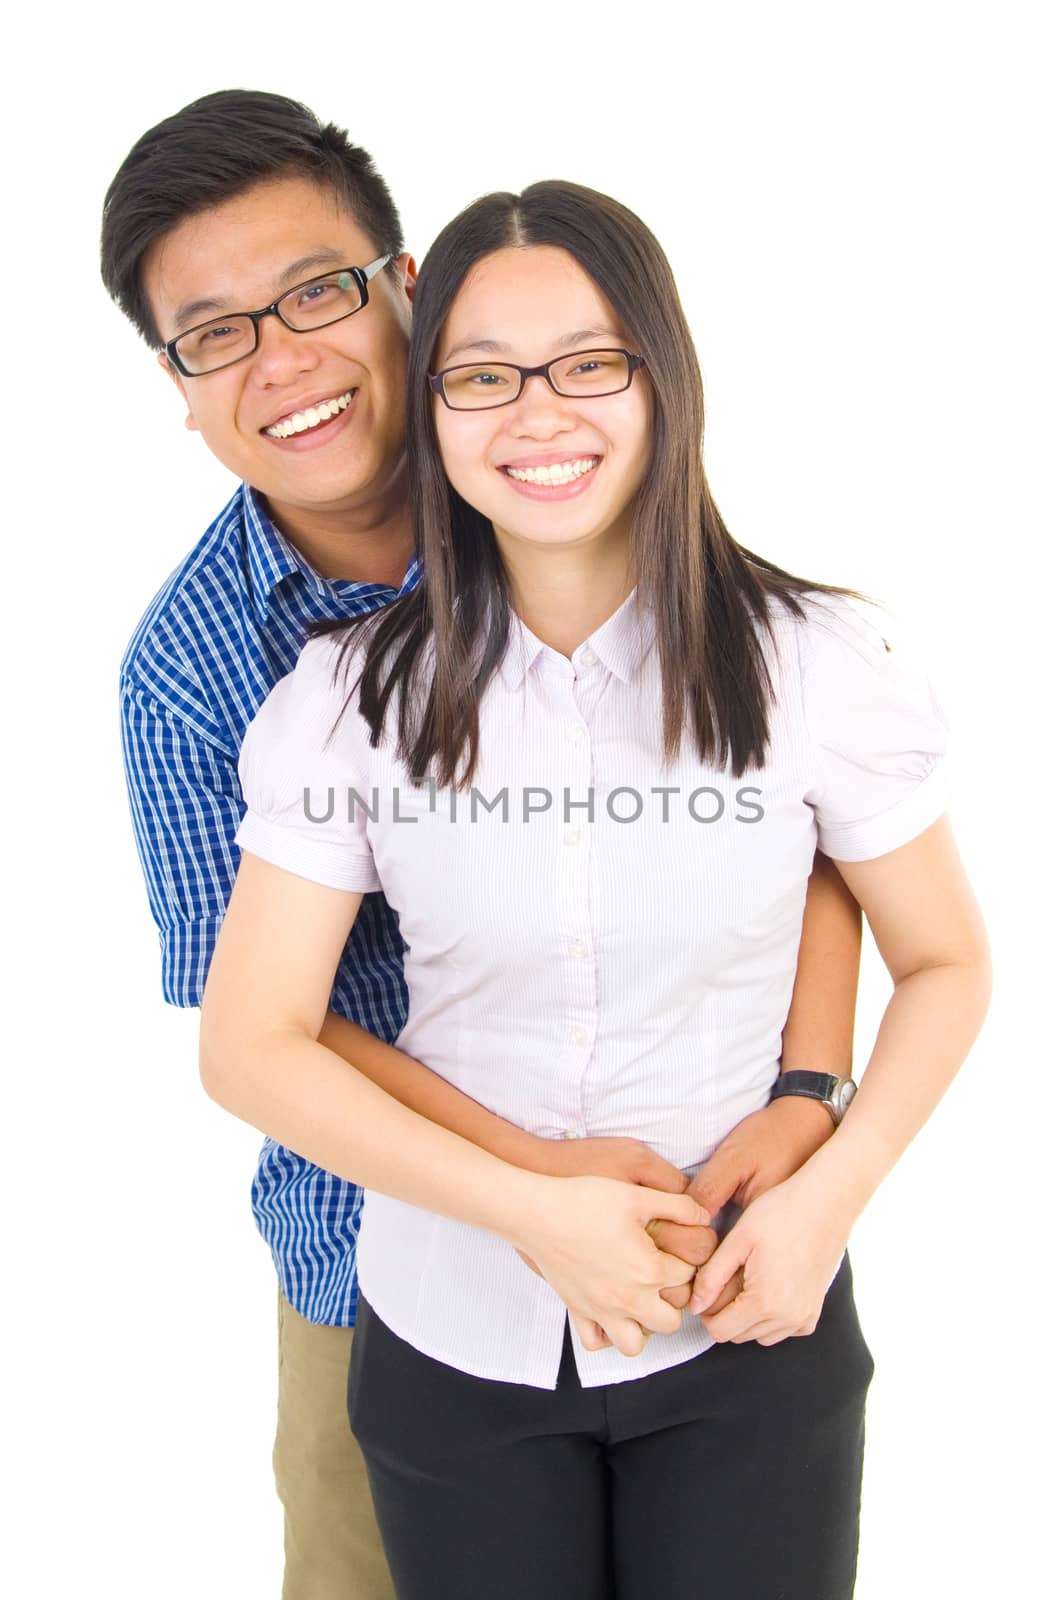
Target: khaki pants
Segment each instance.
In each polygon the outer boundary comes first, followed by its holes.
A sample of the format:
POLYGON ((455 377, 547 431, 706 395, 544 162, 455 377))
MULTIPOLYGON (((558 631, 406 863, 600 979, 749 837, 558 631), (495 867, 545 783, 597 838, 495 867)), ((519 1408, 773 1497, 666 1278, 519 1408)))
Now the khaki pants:
POLYGON ((346 1396, 352 1329, 311 1325, 279 1295, 279 1379, 278 1422, 273 1459, 276 1484, 285 1515, 285 1571, 282 1600, 395 1600, 377 1527, 363 1458, 349 1427, 346 1396))

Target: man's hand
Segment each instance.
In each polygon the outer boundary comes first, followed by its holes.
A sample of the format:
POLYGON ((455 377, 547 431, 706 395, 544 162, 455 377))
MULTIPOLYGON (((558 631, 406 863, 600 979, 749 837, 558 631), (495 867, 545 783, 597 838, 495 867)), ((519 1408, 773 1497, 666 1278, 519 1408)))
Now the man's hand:
MULTIPOLYGON (((710 1260, 718 1246, 718 1235, 712 1227, 682 1225, 654 1218, 647 1226, 647 1232, 657 1247, 678 1258, 698 1270, 710 1260)), ((661 1297, 677 1309, 683 1310, 691 1300, 693 1286, 692 1282, 661 1290, 661 1297)))
MULTIPOLYGON (((744 1119, 729 1133, 688 1186, 688 1191, 713 1219, 728 1203, 744 1208, 765 1191, 790 1178, 825 1142, 835 1127, 829 1112, 821 1103, 804 1097, 788 1096, 775 1101, 744 1119)), ((702 1240, 682 1237, 689 1234, 713 1233, 713 1230, 686 1230, 672 1223, 658 1222, 649 1229, 658 1248, 698 1266, 693 1252, 702 1246, 702 1240)), ((715 1315, 734 1300, 742 1287, 742 1275, 737 1268, 709 1306, 708 1315, 715 1315)), ((670 1303, 686 1305, 688 1297, 670 1303)))
POLYGON ((603 1177, 674 1193, 683 1193, 688 1185, 684 1174, 640 1140, 623 1137, 588 1137, 572 1139, 538 1139, 533 1170, 555 1177, 603 1177))
POLYGON ((791 1177, 826 1141, 835 1127, 830 1113, 822 1103, 803 1096, 784 1096, 749 1116, 734 1127, 689 1185, 689 1192, 712 1216, 730 1201, 744 1210, 758 1195, 791 1177))

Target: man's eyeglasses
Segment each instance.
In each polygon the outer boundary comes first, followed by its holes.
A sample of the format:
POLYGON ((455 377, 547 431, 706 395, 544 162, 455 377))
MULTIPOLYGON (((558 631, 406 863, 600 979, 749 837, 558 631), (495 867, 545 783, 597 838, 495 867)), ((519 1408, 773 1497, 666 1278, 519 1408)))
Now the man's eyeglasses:
POLYGON ((428 377, 429 386, 449 408, 459 411, 489 409, 518 401, 528 378, 542 376, 557 395, 574 398, 611 395, 628 389, 636 372, 646 365, 643 357, 620 348, 578 351, 536 367, 525 367, 514 364, 489 362, 455 365, 428 377))
POLYGON ((164 352, 175 369, 184 377, 196 377, 219 370, 251 355, 258 348, 261 319, 275 314, 288 329, 298 332, 317 330, 354 314, 368 303, 368 283, 393 257, 387 253, 364 267, 353 266, 298 284, 262 310, 224 316, 196 325, 164 345, 164 352))

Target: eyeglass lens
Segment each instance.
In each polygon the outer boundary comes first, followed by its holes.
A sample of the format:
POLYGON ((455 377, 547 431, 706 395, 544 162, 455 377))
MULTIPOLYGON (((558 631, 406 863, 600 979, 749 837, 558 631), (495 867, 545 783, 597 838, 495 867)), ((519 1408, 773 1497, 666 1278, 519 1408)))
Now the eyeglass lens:
MULTIPOLYGON (((307 331, 327 325, 361 309, 364 299, 358 279, 349 271, 341 271, 298 286, 276 303, 285 325, 297 331, 307 331)), ((199 375, 236 361, 253 350, 256 342, 255 319, 248 315, 238 314, 217 319, 194 328, 175 342, 175 351, 188 372, 199 375)))
MULTIPOLYGON (((625 352, 616 350, 579 351, 552 362, 548 369, 549 379, 557 392, 568 397, 603 395, 620 391, 628 386, 630 379, 629 363, 625 352)), ((503 363, 484 362, 450 369, 443 375, 445 399, 455 409, 484 409, 507 403, 517 398, 521 384, 520 368, 503 363)))

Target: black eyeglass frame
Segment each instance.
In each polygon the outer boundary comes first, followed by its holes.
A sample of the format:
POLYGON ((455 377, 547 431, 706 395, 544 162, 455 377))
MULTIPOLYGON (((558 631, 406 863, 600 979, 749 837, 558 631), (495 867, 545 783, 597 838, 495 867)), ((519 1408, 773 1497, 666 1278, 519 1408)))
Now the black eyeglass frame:
POLYGON ((172 366, 184 379, 211 375, 254 354, 260 344, 260 323, 267 316, 274 315, 291 331, 299 333, 311 332, 333 324, 355 314, 368 304, 368 282, 393 259, 392 253, 386 253, 363 267, 352 265, 317 275, 291 287, 269 305, 257 311, 230 313, 231 318, 249 318, 253 324, 254 342, 251 348, 240 355, 202 372, 190 372, 177 352, 176 345, 200 329, 227 320, 224 314, 194 325, 163 345, 162 349, 172 366), (280 308, 285 300, 316 283, 345 274, 352 274, 360 289, 360 304, 310 328, 298 328, 287 320, 280 308))
POLYGON ((442 399, 447 408, 461 413, 496 408, 516 402, 520 398, 528 378, 542 376, 553 391, 562 398, 603 398, 626 391, 631 385, 636 372, 646 367, 646 359, 621 347, 596 346, 589 349, 575 351, 534 367, 526 367, 510 362, 485 362, 463 363, 448 367, 436 374, 428 374, 429 388, 442 399), (567 362, 596 353, 621 353, 627 360, 627 381, 618 388, 602 392, 596 395, 566 393, 557 387, 551 376, 551 368, 562 362, 567 362), (471 407, 454 406, 445 394, 444 381, 447 375, 454 372, 493 365, 518 372, 520 376, 519 388, 514 395, 487 405, 471 407))

